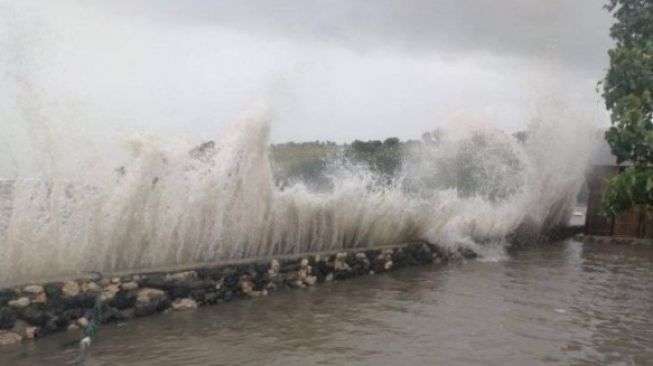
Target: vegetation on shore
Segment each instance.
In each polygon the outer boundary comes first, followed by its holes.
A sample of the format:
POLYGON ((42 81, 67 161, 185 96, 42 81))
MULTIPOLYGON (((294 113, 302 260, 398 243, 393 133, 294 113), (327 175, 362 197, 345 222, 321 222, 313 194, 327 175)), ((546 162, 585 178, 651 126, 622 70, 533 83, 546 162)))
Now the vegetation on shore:
POLYGON ((610 31, 610 35, 616 42, 615 47, 609 51, 610 66, 603 83, 603 96, 611 115, 612 125, 604 135, 619 163, 627 162, 631 164, 622 172, 609 180, 603 196, 603 211, 607 214, 612 215, 629 210, 632 206, 653 204, 653 0, 610 0, 606 7, 612 13, 616 20, 610 31))

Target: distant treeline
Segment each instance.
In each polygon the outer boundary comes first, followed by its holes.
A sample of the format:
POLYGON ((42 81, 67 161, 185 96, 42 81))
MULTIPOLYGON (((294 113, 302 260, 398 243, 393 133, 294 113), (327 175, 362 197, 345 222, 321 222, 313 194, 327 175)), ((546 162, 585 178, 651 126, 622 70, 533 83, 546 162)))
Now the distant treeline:
POLYGON ((419 140, 402 142, 397 138, 392 137, 382 141, 378 140, 364 141, 357 140, 349 144, 338 144, 329 141, 325 142, 318 141, 298 143, 292 142, 272 145, 271 150, 275 177, 282 185, 296 180, 300 180, 309 184, 321 185, 326 184, 326 173, 333 164, 347 164, 363 166, 382 177, 389 179, 394 176, 401 169, 402 161, 406 151, 411 145, 420 144, 419 140))
MULTIPOLYGON (((314 188, 328 188, 330 184, 328 176, 329 169, 335 165, 351 164, 365 167, 374 173, 381 179, 389 181, 401 170, 406 159, 410 157, 409 151, 418 151, 422 146, 432 144, 439 144, 441 139, 441 132, 436 131, 423 134, 421 140, 412 140, 402 141, 395 137, 388 138, 383 141, 379 140, 362 141, 358 140, 348 144, 339 144, 330 141, 322 142, 318 141, 297 143, 293 142, 271 145, 271 152, 274 175, 277 182, 282 186, 288 185, 295 181, 301 181, 314 188)), ((529 136, 524 132, 518 132, 512 135, 523 144, 529 136)), ((585 184, 579 195, 578 200, 582 203, 587 201, 587 190, 585 184)))

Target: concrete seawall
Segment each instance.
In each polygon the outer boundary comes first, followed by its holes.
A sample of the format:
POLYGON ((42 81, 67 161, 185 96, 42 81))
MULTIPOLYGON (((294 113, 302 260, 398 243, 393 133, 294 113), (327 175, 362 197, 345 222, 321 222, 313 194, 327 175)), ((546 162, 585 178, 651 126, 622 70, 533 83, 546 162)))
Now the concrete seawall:
POLYGON ((235 263, 197 265, 157 272, 105 275, 98 273, 73 280, 32 284, 0 289, 0 345, 17 344, 24 340, 42 337, 59 331, 82 331, 91 320, 99 323, 123 322, 136 317, 142 317, 173 310, 180 311, 241 299, 267 295, 277 290, 302 288, 330 281, 340 281, 360 276, 386 272, 405 267, 423 265, 456 257, 474 255, 470 253, 443 253, 434 245, 421 242, 380 249, 359 250, 339 253, 315 254, 287 258, 243 261, 235 263))

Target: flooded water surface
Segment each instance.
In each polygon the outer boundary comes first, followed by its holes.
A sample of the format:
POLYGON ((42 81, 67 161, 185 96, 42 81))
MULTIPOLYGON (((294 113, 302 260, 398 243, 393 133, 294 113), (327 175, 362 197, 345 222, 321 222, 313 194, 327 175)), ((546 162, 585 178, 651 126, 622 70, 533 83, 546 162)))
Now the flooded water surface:
MULTIPOLYGON (((135 320, 125 324, 102 326, 96 343, 82 364, 93 365, 462 365, 653 365, 653 248, 569 242, 537 246, 513 252, 507 260, 496 262, 470 261, 401 270, 394 273, 364 277, 337 284, 330 283, 304 290, 278 292, 267 297, 135 320)), ((9 348, 0 349, 0 365, 44 365, 77 364, 78 351, 74 343, 79 337, 77 330, 9 348)))

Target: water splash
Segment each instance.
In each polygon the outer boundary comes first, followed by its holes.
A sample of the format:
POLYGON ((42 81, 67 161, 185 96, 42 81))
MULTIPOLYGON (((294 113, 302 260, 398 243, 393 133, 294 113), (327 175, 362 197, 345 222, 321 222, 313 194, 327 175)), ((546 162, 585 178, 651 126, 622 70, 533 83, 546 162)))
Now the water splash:
POLYGON ((452 251, 462 247, 493 257, 500 256, 484 242, 497 243, 525 223, 542 230, 568 221, 581 182, 590 146, 564 136, 579 136, 578 124, 538 121, 530 127, 526 143, 498 131, 474 131, 462 139, 447 140, 446 133, 438 144, 426 144, 412 153, 401 176, 390 184, 381 186, 370 171, 341 169, 331 192, 314 193, 301 183, 282 189, 274 185, 267 147, 269 124, 267 115, 252 114, 246 116, 214 143, 195 148, 185 143, 167 143, 150 136, 137 136, 129 141, 130 158, 119 169, 85 172, 76 180, 44 175, 34 180, 18 180, 5 185, 2 205, 5 209, 0 222, 0 278, 3 282, 76 274, 86 271, 121 271, 213 261, 390 245, 415 240, 427 240, 452 251))

